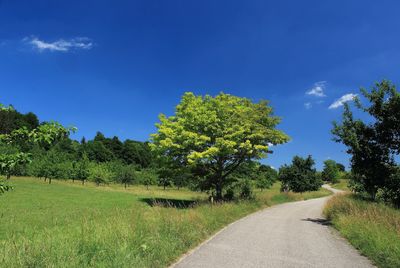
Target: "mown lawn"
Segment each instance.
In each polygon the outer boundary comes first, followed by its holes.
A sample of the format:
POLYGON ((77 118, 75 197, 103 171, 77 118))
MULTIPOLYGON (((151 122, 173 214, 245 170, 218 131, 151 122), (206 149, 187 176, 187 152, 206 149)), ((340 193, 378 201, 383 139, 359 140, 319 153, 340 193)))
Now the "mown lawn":
POLYGON ((16 188, 0 197, 0 262, 2 267, 164 267, 170 264, 180 256, 226 225, 250 213, 270 205, 286 202, 325 196, 331 194, 326 190, 301 194, 279 193, 279 184, 275 184, 273 188, 262 192, 257 190, 257 199, 253 201, 220 204, 212 206, 206 202, 206 195, 183 189, 179 190, 173 189, 162 190, 158 187, 152 187, 148 190, 141 186, 129 187, 126 191, 122 186, 116 185, 96 187, 90 184, 83 186, 76 182, 53 181, 51 186, 36 178, 12 178, 11 182, 16 188))
POLYGON ((400 210, 389 207, 385 205, 364 200, 354 195, 349 194, 345 195, 340 195, 332 197, 328 202, 325 211, 326 216, 331 220, 335 228, 337 228, 343 236, 347 238, 352 245, 359 249, 362 254, 369 257, 379 267, 391 267, 396 268, 400 267, 400 210))

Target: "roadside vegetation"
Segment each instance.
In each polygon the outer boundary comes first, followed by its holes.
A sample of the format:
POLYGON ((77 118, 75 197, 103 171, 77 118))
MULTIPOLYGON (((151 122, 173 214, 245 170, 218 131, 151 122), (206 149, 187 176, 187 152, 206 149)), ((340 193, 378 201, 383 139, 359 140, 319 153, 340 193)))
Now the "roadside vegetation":
POLYGON ((34 113, 22 114, 10 106, 0 110, 0 173, 6 180, 0 182, 0 218, 0 263, 6 267, 164 267, 226 225, 257 210, 276 204, 325 196, 331 192, 320 188, 321 180, 317 178, 313 159, 309 157, 306 165, 290 167, 302 180, 295 183, 286 183, 283 192, 278 171, 271 167, 263 164, 259 161, 271 153, 270 146, 287 142, 290 137, 276 128, 280 121, 266 101, 255 103, 248 99, 221 93, 215 97, 186 93, 178 105, 174 116, 168 117, 161 115, 156 132, 147 143, 130 140, 120 141, 118 137, 107 138, 99 131, 91 141, 83 138, 79 142, 70 138, 70 134, 76 128, 66 128, 57 123, 40 122, 34 113))
POLYGON ((353 246, 358 249, 364 255, 369 257, 378 267, 395 268, 400 267, 400 211, 384 204, 366 200, 356 195, 348 194, 346 195, 338 195, 331 198, 328 202, 325 209, 325 214, 331 221, 334 227, 338 229, 343 236, 348 239, 353 246))
POLYGON ((255 199, 246 201, 224 202, 210 205, 207 194, 184 189, 168 188, 164 191, 162 186, 150 186, 148 191, 145 185, 131 186, 126 189, 121 185, 111 184, 107 186, 99 187, 90 182, 84 185, 78 182, 56 180, 50 185, 36 178, 10 178, 16 189, 1 198, 7 198, 6 202, 0 202, 1 219, 0 232, 0 263, 6 267, 164 267, 176 260, 179 256, 228 224, 262 208, 280 203, 320 197, 330 195, 330 191, 322 190, 300 194, 280 192, 280 183, 275 183, 270 189, 264 190, 254 189, 255 199))
POLYGON ((274 115, 272 108, 267 101, 253 102, 249 99, 222 93, 216 96, 197 96, 192 93, 185 93, 172 116, 161 115, 156 131, 147 142, 128 140, 122 141, 116 136, 109 138, 98 132, 93 139, 76 141, 69 136, 76 128, 63 126, 55 122, 40 122, 35 113, 21 114, 11 106, 7 107, 0 105, 0 176, 0 254, 0 263, 6 267, 111 267, 115 266, 138 267, 164 267, 227 224, 262 208, 280 203, 326 196, 331 192, 320 188, 324 182, 343 190, 349 189, 357 195, 335 197, 329 202, 325 212, 335 226, 353 244, 382 267, 399 267, 399 221, 400 191, 400 168, 398 163, 400 146, 400 94, 390 82, 384 81, 375 85, 371 92, 362 89, 363 96, 371 106, 362 105, 362 99, 356 99, 356 106, 371 119, 367 122, 354 118, 346 102, 342 122, 333 124, 334 141, 345 144, 351 157, 350 171, 345 171, 345 166, 332 160, 325 160, 322 172, 317 172, 313 157, 294 156, 292 162, 276 170, 260 161, 272 153, 271 147, 288 142, 290 137, 277 128, 281 119, 274 115))
POLYGON ((341 195, 333 197, 327 204, 325 211, 326 216, 332 221, 334 227, 338 229, 360 252, 371 259, 378 267, 400 267, 400 167, 398 162, 400 150, 400 94, 396 89, 394 85, 387 81, 378 82, 370 91, 361 88, 363 99, 355 99, 357 108, 368 115, 369 121, 354 118, 350 106, 346 103, 342 122, 334 124, 333 132, 335 141, 340 142, 347 146, 347 151, 351 157, 351 172, 337 182, 333 182, 333 187, 345 190, 349 188, 354 194, 341 195), (369 105, 362 104, 362 100, 367 101, 369 105))
POLYGON ((338 179, 340 180, 336 183, 331 184, 332 187, 340 190, 346 191, 350 191, 349 184, 349 180, 347 179, 338 179))
POLYGON ((400 208, 400 166, 398 162, 400 151, 400 93, 393 84, 385 80, 374 85, 371 90, 361 89, 361 94, 363 98, 355 98, 357 112, 361 112, 366 120, 355 118, 348 103, 344 105, 344 110, 342 122, 338 123, 334 122, 334 127, 332 131, 335 141, 342 143, 346 146, 347 152, 351 157, 350 161, 351 167, 350 182, 349 184, 352 191, 376 201, 382 201, 394 206, 400 208))

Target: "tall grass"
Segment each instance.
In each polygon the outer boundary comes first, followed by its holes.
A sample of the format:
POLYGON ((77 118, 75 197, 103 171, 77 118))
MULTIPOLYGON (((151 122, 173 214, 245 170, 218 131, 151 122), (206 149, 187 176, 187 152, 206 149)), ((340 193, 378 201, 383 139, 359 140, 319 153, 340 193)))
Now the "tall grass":
POLYGON ((332 184, 332 186, 333 188, 345 191, 350 191, 350 188, 348 187, 349 183, 349 180, 347 179, 340 179, 338 183, 332 184))
POLYGON ((333 225, 364 255, 368 256, 378 267, 400 267, 400 211, 385 205, 364 200, 354 195, 338 195, 330 199, 327 204, 325 209, 325 213, 328 218, 332 220, 333 225))
POLYGON ((329 195, 328 191, 322 190, 317 192, 300 194, 291 194, 279 193, 279 184, 266 191, 257 191, 257 199, 252 201, 211 205, 205 202, 206 195, 185 190, 177 190, 169 189, 164 191, 156 186, 147 191, 144 187, 136 186, 124 190, 122 186, 113 185, 106 187, 85 186, 59 181, 49 185, 37 179, 29 178, 13 178, 12 182, 16 189, 0 198, 0 266, 5 267, 164 267, 170 264, 182 254, 194 247, 224 226, 260 208, 279 203, 329 195), (152 206, 146 201, 153 198, 164 199, 173 204, 176 200, 195 201, 196 205, 187 208, 179 207, 158 206, 156 201, 152 206))

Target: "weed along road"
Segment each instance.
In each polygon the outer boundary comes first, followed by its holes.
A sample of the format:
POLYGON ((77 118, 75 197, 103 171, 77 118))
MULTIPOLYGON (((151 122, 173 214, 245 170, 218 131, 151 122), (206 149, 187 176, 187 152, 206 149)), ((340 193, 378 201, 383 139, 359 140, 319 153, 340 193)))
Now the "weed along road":
MULTIPOLYGON (((228 227, 188 255, 184 257, 173 266, 177 268, 202 267, 324 267, 352 267, 374 267, 368 259, 362 256, 344 239, 335 232, 322 217, 322 211, 325 203, 329 197, 321 198, 278 205, 256 213, 236 222, 228 227)), ((332 189, 336 193, 340 191, 332 189)), ((323 187, 330 188, 328 185, 323 187)))

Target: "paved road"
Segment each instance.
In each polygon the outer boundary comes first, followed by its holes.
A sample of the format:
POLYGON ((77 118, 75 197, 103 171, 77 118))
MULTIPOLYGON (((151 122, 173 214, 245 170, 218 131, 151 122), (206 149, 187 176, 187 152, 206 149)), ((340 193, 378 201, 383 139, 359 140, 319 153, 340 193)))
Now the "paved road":
MULTIPOLYGON (((251 215, 229 226, 203 245, 174 265, 175 268, 190 267, 227 267, 231 268, 240 267, 330 267, 374 267, 366 258, 361 255, 332 229, 323 218, 322 211, 325 203, 329 197, 278 205, 264 210, 251 215)), ((341 192, 336 190, 332 191, 341 192)))

